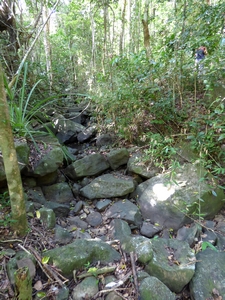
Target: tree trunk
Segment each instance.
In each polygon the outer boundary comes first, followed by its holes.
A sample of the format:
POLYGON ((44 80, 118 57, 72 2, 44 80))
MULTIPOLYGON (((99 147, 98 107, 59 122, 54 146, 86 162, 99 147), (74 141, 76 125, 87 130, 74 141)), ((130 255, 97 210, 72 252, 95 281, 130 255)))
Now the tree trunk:
POLYGON ((10 199, 11 204, 12 220, 16 221, 12 224, 12 228, 18 236, 22 236, 26 234, 28 229, 28 224, 26 214, 24 193, 22 183, 21 176, 18 164, 16 150, 15 151, 14 139, 10 123, 10 118, 7 100, 6 99, 3 76, 3 71, 0 63, 0 145, 3 157, 3 160, 6 176, 10 199))
POLYGON ((45 4, 43 10, 43 24, 47 23, 46 24, 46 26, 44 28, 44 44, 46 63, 46 68, 48 79, 49 79, 50 91, 51 92, 53 85, 53 79, 52 66, 52 62, 51 47, 49 38, 50 32, 50 20, 48 17, 48 8, 45 4))
POLYGON ((122 16, 121 20, 122 24, 121 29, 120 40, 119 51, 120 55, 122 55, 124 47, 124 38, 125 24, 125 20, 126 8, 126 4, 127 4, 126 0, 124 0, 124 5, 122 11, 122 16))
POLYGON ((142 20, 143 27, 144 39, 144 44, 146 51, 147 56, 149 57, 150 53, 150 35, 148 26, 149 16, 149 0, 146 0, 145 3, 144 16, 142 20))
POLYGON ((17 39, 17 35, 18 33, 16 28, 15 11, 15 1, 9 0, 2 0, 4 1, 0 1, 0 32, 5 31, 9 32, 8 33, 8 44, 7 51, 8 52, 4 51, 6 53, 1 53, 4 57, 7 63, 8 70, 11 76, 15 71, 19 60, 18 56, 18 52, 19 46, 17 39))

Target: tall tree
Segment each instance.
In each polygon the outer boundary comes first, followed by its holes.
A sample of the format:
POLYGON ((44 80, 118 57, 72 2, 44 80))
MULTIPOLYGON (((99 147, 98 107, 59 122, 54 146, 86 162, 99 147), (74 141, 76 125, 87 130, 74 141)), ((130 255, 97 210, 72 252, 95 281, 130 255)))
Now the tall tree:
POLYGON ((53 81, 52 62, 51 48, 50 39, 50 18, 48 17, 49 13, 49 10, 47 6, 47 3, 45 3, 43 7, 43 23, 46 24, 43 31, 44 31, 44 45, 46 60, 46 69, 49 81, 50 92, 52 89, 53 85, 53 81))
POLYGON ((124 38, 125 28, 126 16, 126 12, 127 0, 124 0, 121 14, 121 24, 122 22, 120 37, 119 51, 120 55, 122 54, 124 47, 124 38))
POLYGON ((17 38, 18 32, 17 33, 15 14, 15 1, 11 0, 2 0, 0 3, 0 32, 4 32, 5 34, 5 40, 8 40, 8 44, 7 49, 8 50, 1 54, 3 56, 7 66, 7 70, 9 74, 14 74, 15 71, 17 67, 18 61, 18 52, 19 46, 17 38))
POLYGON ((142 21, 143 26, 144 40, 144 44, 146 51, 148 57, 150 54, 150 35, 148 26, 149 18, 149 0, 145 0, 144 15, 142 21))
POLYGON ((4 77, 2 67, 0 63, 0 145, 2 153, 8 187, 10 198, 12 218, 16 223, 12 223, 12 227, 15 233, 21 236, 26 235, 28 228, 28 224, 26 214, 24 193, 22 183, 20 172, 17 159, 17 156, 14 144, 14 139, 11 127, 10 120, 9 110, 4 87, 4 77))

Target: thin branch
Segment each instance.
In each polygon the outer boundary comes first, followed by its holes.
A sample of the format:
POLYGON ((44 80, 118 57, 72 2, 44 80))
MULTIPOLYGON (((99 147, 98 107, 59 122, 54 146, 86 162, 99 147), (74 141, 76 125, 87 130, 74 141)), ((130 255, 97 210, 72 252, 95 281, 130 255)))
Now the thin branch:
POLYGON ((55 10, 60 0, 57 0, 57 1, 52 9, 49 14, 45 21, 39 30, 37 34, 30 47, 27 51, 23 58, 15 75, 11 82, 10 82, 9 86, 10 88, 13 84, 15 80, 15 79, 21 70, 28 56, 32 50, 40 35, 47 23, 52 14, 55 10))
POLYGON ((138 299, 139 294, 139 290, 137 276, 136 269, 135 260, 136 262, 135 257, 136 255, 132 252, 130 252, 130 256, 132 268, 133 276, 134 280, 134 284, 136 292, 136 299, 138 299))

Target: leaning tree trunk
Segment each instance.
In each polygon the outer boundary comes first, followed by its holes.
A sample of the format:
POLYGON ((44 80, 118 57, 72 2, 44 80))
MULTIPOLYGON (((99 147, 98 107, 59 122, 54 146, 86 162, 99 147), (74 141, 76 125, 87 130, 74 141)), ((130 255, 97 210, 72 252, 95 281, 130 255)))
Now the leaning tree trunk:
POLYGON ((14 144, 14 139, 10 123, 10 117, 9 112, 8 105, 5 92, 4 85, 3 73, 1 63, 0 65, 0 147, 2 152, 3 160, 6 176, 10 199, 11 206, 12 218, 15 222, 12 223, 12 228, 18 236, 22 236, 26 234, 28 229, 28 224, 26 214, 24 193, 23 190, 22 181, 17 159, 17 156, 14 144))

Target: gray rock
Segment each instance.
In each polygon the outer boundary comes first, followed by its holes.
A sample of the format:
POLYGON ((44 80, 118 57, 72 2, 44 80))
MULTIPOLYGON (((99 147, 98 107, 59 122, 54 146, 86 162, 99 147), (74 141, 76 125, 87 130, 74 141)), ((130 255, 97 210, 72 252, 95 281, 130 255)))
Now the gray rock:
POLYGON ((212 245, 216 245, 218 241, 218 235, 215 231, 216 222, 215 221, 211 221, 207 220, 204 223, 204 227, 202 229, 203 234, 201 236, 202 241, 204 242, 208 242, 212 244, 212 245))
POLYGON ((192 250, 186 242, 180 241, 173 239, 166 239, 160 238, 155 240, 153 239, 151 240, 153 252, 153 258, 146 266, 145 271, 149 273, 150 275, 158 278, 162 282, 173 292, 178 293, 189 283, 193 276, 195 271, 195 256, 192 250))
POLYGON ((57 182, 59 175, 58 177, 59 173, 58 175, 58 170, 56 170, 43 176, 37 177, 36 181, 38 186, 42 186, 55 184, 57 182))
POLYGON ((101 225, 102 221, 102 217, 100 213, 98 212, 94 212, 90 214, 89 214, 87 218, 86 217, 86 222, 87 220, 88 224, 94 227, 96 227, 100 225, 101 225))
POLYGON ((15 148, 17 155, 18 162, 19 164, 19 168, 22 173, 23 170, 29 162, 29 156, 30 150, 28 145, 25 139, 18 139, 20 140, 15 140, 15 148))
POLYGON ((225 256, 225 252, 217 252, 211 249, 207 248, 207 249, 203 251, 198 253, 196 257, 197 261, 195 274, 190 283, 190 287, 191 299, 198 300, 207 299, 211 299, 214 290, 218 291, 219 296, 221 296, 223 300, 225 296, 225 271, 224 266, 225 256))
POLYGON ((96 178, 89 184, 83 188, 81 190, 81 194, 85 197, 91 200, 93 199, 106 198, 117 197, 121 197, 126 195, 130 193, 134 190, 134 183, 132 179, 128 177, 122 176, 124 177, 120 177, 110 174, 106 174, 96 178))
POLYGON ((89 155, 85 157, 74 162, 65 169, 64 172, 70 179, 75 180, 76 180, 83 177, 90 176, 98 175, 109 168, 109 164, 106 160, 103 155, 102 155, 98 153, 90 155, 89 155))
POLYGON ((43 137, 38 137, 37 142, 41 143, 45 143, 50 146, 48 150, 46 150, 46 154, 42 154, 42 152, 40 152, 40 157, 39 161, 35 156, 35 162, 32 168, 31 168, 27 166, 26 174, 27 176, 40 177, 44 176, 57 170, 63 163, 64 155, 60 145, 59 144, 56 138, 54 138, 47 136, 41 136, 43 137))
POLYGON ((66 119, 68 119, 76 123, 81 124, 81 115, 83 115, 79 112, 74 111, 73 109, 69 109, 68 113, 67 113, 64 115, 66 119))
POLYGON ((51 209, 50 209, 43 207, 44 208, 40 208, 39 211, 40 215, 40 219, 43 225, 48 229, 53 229, 55 227, 56 221, 55 214, 53 210, 51 209))
POLYGON ((185 241, 190 245, 188 246, 193 247, 197 239, 197 242, 201 232, 201 226, 195 223, 194 223, 189 227, 185 227, 185 226, 181 228, 177 231, 177 240, 184 241, 185 241))
POLYGON ((73 235, 64 228, 58 225, 55 228, 55 242, 59 243, 60 244, 66 244, 70 243, 73 238, 73 235))
POLYGON ((33 188, 37 186, 36 179, 36 178, 29 177, 25 177, 24 176, 23 181, 24 186, 28 188, 29 190, 29 188, 33 188))
POLYGON ((117 239, 121 241, 122 242, 127 238, 131 236, 131 230, 127 222, 124 221, 120 219, 113 219, 110 224, 109 233, 109 235, 110 239, 115 240, 113 239, 117 240, 117 239))
POLYGON ((70 187, 67 182, 60 182, 62 183, 57 183, 53 185, 49 186, 43 186, 42 188, 44 196, 47 201, 53 201, 57 203, 65 204, 69 204, 74 198, 70 187))
POLYGON ((27 193, 27 199, 31 201, 39 203, 44 205, 46 201, 46 200, 42 191, 41 187, 34 187, 36 188, 31 188, 27 190, 26 195, 27 193))
POLYGON ((89 184, 91 184, 89 183, 93 180, 89 179, 91 178, 86 177, 82 178, 82 180, 80 182, 81 187, 83 187, 89 184))
POLYGON ((95 206, 98 211, 104 211, 109 205, 112 201, 109 199, 105 199, 98 201, 95 206))
POLYGON ((71 143, 75 141, 77 138, 77 134, 82 131, 86 128, 82 125, 78 123, 74 122, 70 120, 65 119, 63 116, 58 116, 60 117, 54 118, 53 122, 57 131, 56 137, 57 137, 60 143, 64 143, 67 142, 67 143, 71 142, 71 143))
POLYGON ((176 298, 175 294, 172 293, 167 286, 160 281, 160 280, 155 277, 148 277, 141 281, 139 289, 141 298, 141 300, 165 300, 163 299, 170 300, 175 300, 176 298))
POLYGON ((71 225, 71 229, 73 227, 77 227, 83 229, 87 229, 88 225, 87 222, 86 222, 82 220, 81 220, 79 216, 74 216, 76 217, 69 217, 68 220, 71 225))
POLYGON ((140 226, 142 222, 142 217, 140 211, 137 206, 130 201, 128 200, 121 200, 116 202, 105 212, 105 216, 108 218, 118 218, 128 222, 129 223, 134 224, 138 226, 140 226))
POLYGON ((73 194, 77 196, 78 195, 79 195, 81 187, 82 186, 76 183, 74 183, 72 187, 72 190, 73 194))
POLYGON ((26 201, 25 205, 26 209, 26 212, 29 213, 34 213, 35 211, 35 207, 34 203, 30 201, 26 201))
POLYGON ((112 247, 106 243, 105 243, 100 240, 94 240, 90 239, 86 240, 82 239, 79 239, 74 242, 70 244, 50 250, 44 252, 43 255, 49 257, 50 257, 50 263, 53 263, 55 267, 59 268, 64 276, 71 277, 73 276, 73 270, 78 270, 84 267, 85 264, 89 262, 91 263, 95 263, 99 261, 102 263, 107 263, 120 260, 120 254, 112 247))
POLYGON ((159 174, 159 168, 155 167, 152 162, 149 166, 149 163, 144 163, 144 154, 138 153, 133 153, 129 159, 127 166, 128 173, 129 172, 134 173, 139 175, 144 178, 148 179, 152 177, 157 175, 158 172, 159 174))
POLYGON ((35 277, 36 273, 36 268, 34 263, 31 258, 27 257, 23 257, 25 258, 19 259, 17 260, 17 264, 18 268, 22 268, 27 267, 29 270, 30 277, 33 279, 35 277))
POLYGON ((148 277, 150 277, 150 276, 147 272, 140 270, 142 271, 137 271, 137 276, 138 282, 140 282, 144 279, 148 277))
MULTIPOLYGON (((24 251, 18 251, 14 257, 9 260, 6 266, 7 269, 7 273, 9 277, 10 283, 13 285, 15 285, 15 279, 14 275, 16 271, 18 268, 18 261, 23 260, 28 262, 30 260, 33 262, 32 267, 30 264, 32 270, 31 271, 34 275, 34 269, 33 269, 36 262, 34 256, 24 251)), ((25 265, 29 268, 29 263, 25 265)))
POLYGON ((145 223, 144 221, 141 227, 140 232, 142 235, 150 238, 153 237, 153 236, 161 231, 162 231, 163 227, 161 226, 157 226, 145 221, 145 223))
POLYGON ((96 140, 96 145, 99 147, 108 145, 112 145, 115 139, 115 137, 109 134, 103 134, 99 136, 98 136, 96 140))
POLYGON ((56 296, 56 300, 68 300, 69 298, 69 290, 66 286, 62 286, 64 287, 60 288, 58 294, 56 296))
POLYGON ((98 287, 98 279, 92 276, 86 278, 73 289, 72 295, 72 299, 75 300, 91 299, 94 298, 95 294, 97 294, 99 290, 98 287))
MULTIPOLYGON (((164 174, 154 177, 139 185, 136 190, 131 196, 136 196, 137 202, 140 206, 143 218, 151 220, 151 223, 157 223, 165 227, 177 230, 185 224, 192 221, 187 216, 188 214, 192 216, 195 215, 197 218, 199 213, 205 215, 206 218, 212 218, 222 208, 224 201, 224 194, 222 190, 216 187, 215 187, 213 191, 207 181, 202 181, 201 178, 206 172, 199 164, 186 164, 180 168, 174 176, 173 180, 169 181, 168 175, 164 174), (199 198, 202 199, 201 204, 201 212, 198 211, 198 204, 199 198)), ((209 180, 211 178, 209 174, 209 180)))
POLYGON ((122 247, 122 249, 128 253, 133 252, 137 254, 137 258, 139 262, 143 263, 145 265, 151 261, 153 257, 153 252, 151 240, 142 236, 131 236, 133 237, 128 237, 121 241, 122 247))
POLYGON ((217 249, 221 251, 225 251, 225 239, 224 235, 220 234, 217 233, 216 246, 217 249))
POLYGON ((73 213, 76 214, 80 212, 84 204, 83 201, 78 201, 75 205, 74 210, 73 208, 73 213))
POLYGON ((83 229, 77 228, 79 229, 75 230, 72 232, 74 239, 92 239, 92 237, 88 232, 81 230, 83 229))
POLYGON ((120 148, 122 149, 117 149, 113 150, 106 154, 108 162, 109 162, 110 166, 113 170, 117 169, 118 167, 122 165, 127 164, 129 157, 129 153, 127 149, 125 148, 120 148))
POLYGON ((92 125, 92 126, 87 128, 81 132, 77 135, 78 142, 82 143, 87 141, 91 138, 96 134, 96 125, 92 125))
POLYGON ((47 208, 52 209, 57 217, 67 217, 70 211, 70 206, 66 204, 63 204, 50 201, 46 201, 45 206, 47 208))

